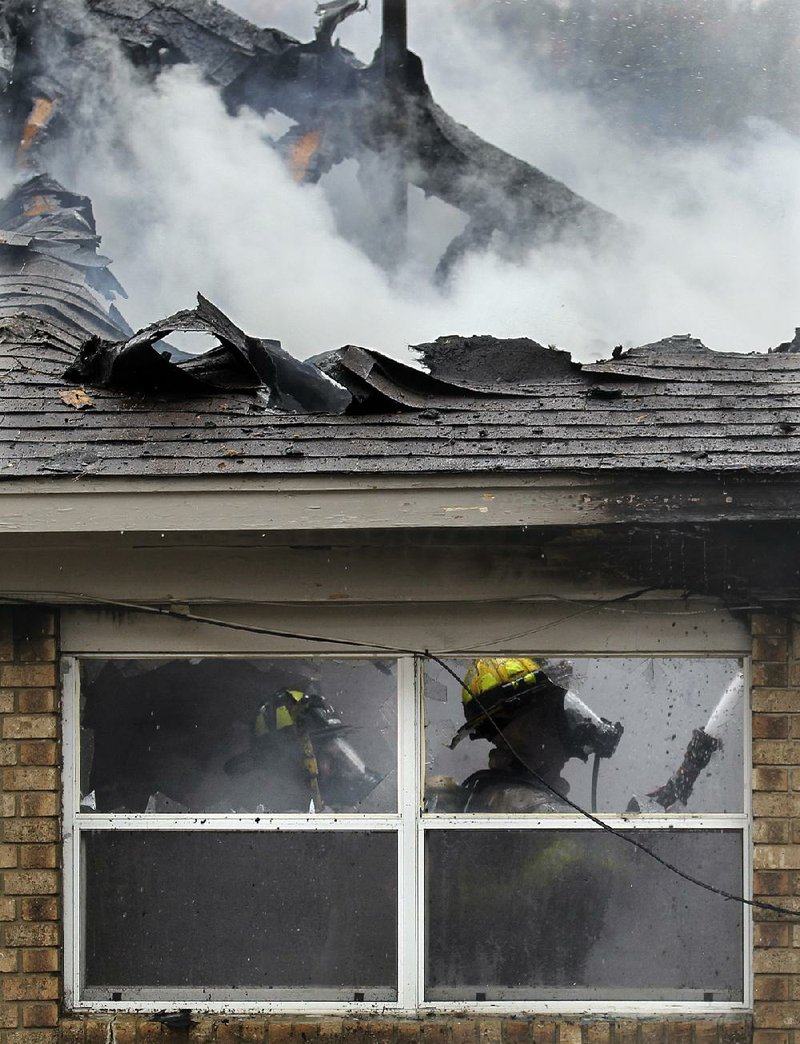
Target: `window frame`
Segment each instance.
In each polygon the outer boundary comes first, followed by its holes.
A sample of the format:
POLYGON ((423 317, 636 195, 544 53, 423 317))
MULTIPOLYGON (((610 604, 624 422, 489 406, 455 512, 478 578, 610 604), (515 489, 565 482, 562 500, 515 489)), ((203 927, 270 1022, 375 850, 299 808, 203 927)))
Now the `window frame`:
MULTIPOLYGON (((169 1006, 187 1006, 217 1014, 240 1014, 405 1015, 463 1012, 476 1015, 519 1014, 717 1015, 751 1010, 753 1002, 753 920, 747 907, 743 916, 743 997, 741 1001, 547 1000, 425 1001, 425 841, 428 830, 538 829, 601 830, 578 813, 514 814, 422 812, 425 777, 422 659, 378 649, 347 652, 317 648, 270 652, 259 643, 250 653, 191 650, 81 652, 73 649, 62 657, 64 869, 64 987, 66 1008, 78 1011, 117 1011, 148 1013, 169 1006), (377 830, 396 833, 398 862, 397 919, 397 1001, 231 1000, 199 1001, 187 998, 187 1003, 162 999, 91 1000, 81 996, 81 921, 84 895, 80 851, 81 833, 92 830, 307 831, 377 830), (289 813, 166 814, 144 813, 115 814, 81 813, 79 806, 80 661, 95 659, 181 659, 199 655, 216 659, 277 659, 304 657, 346 659, 393 659, 397 664, 397 812, 300 815, 289 813)), ((751 899, 753 860, 751 770, 752 762, 750 657, 740 650, 702 652, 679 650, 589 652, 574 648, 559 652, 548 650, 548 656, 606 658, 735 658, 741 662, 744 676, 743 751, 742 773, 743 803, 741 813, 601 815, 602 820, 617 829, 735 830, 741 835, 743 895, 751 899)), ((480 654, 458 651, 457 658, 480 654)))

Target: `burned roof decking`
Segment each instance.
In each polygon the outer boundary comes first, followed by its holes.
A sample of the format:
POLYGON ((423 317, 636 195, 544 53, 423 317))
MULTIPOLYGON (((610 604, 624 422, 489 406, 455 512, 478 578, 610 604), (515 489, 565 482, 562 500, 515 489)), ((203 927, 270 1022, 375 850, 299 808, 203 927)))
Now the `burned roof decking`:
MULTIPOLYGON (((5 478, 88 476, 115 478, 173 476, 438 474, 557 471, 635 470, 681 472, 797 472, 800 464, 800 354, 753 355, 711 352, 687 338, 675 338, 604 363, 580 368, 567 361, 549 372, 538 386, 528 373, 520 384, 521 394, 497 397, 477 396, 469 391, 431 396, 427 408, 358 415, 293 414, 268 407, 264 396, 245 393, 214 394, 196 398, 133 395, 100 388, 84 388, 92 405, 79 409, 69 404, 76 387, 62 376, 78 352, 79 339, 41 317, 18 317, 0 320, 0 473, 5 478)), ((458 341, 461 350, 469 350, 469 342, 458 341)))

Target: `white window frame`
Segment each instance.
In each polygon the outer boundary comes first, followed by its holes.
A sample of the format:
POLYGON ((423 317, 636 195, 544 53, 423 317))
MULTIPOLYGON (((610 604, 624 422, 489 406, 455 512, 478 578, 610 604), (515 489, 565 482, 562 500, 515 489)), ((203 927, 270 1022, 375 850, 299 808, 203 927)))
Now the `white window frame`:
MULTIPOLYGON (((425 915, 424 845, 427 830, 535 829, 600 830, 580 814, 512 815, 421 813, 424 776, 421 693, 416 662, 412 656, 395 656, 384 651, 349 653, 349 659, 388 658, 397 663, 398 807, 394 814, 279 815, 249 814, 177 815, 81 813, 79 806, 79 662, 88 659, 177 659, 195 655, 230 659, 320 657, 347 659, 348 653, 323 649, 270 652, 260 646, 252 652, 156 651, 146 655, 121 649, 110 652, 71 653, 62 658, 63 708, 64 918, 64 979, 66 1008, 78 1011, 119 1011, 147 1013, 169 1007, 189 1007, 214 1013, 317 1014, 321 1015, 376 1014, 416 1015, 421 1013, 524 1014, 715 1015, 750 1010, 753 1002, 752 967, 753 923, 747 907, 743 917, 743 1001, 528 1000, 428 1002, 424 1001, 425 915), (395 831, 398 843, 398 1000, 393 1002, 221 1000, 209 1001, 189 996, 185 1002, 159 1000, 88 1000, 80 996, 82 887, 80 849, 81 833, 91 830, 187 830, 209 831, 332 831, 395 831)), ((602 815, 603 821, 616 829, 631 831, 652 829, 735 830, 741 834, 744 898, 751 898, 753 861, 751 795, 750 658, 739 649, 699 653, 683 650, 590 652, 575 649, 547 654, 566 658, 614 656, 637 658, 736 658, 742 662, 746 697, 743 724, 743 813, 674 815, 602 815)), ((458 659, 471 656, 458 651, 458 659)))

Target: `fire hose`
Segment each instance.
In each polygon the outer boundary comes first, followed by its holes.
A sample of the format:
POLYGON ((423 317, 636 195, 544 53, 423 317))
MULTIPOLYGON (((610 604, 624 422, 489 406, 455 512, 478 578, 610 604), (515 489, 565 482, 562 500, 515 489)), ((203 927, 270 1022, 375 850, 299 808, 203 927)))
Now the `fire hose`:
POLYGON ((741 677, 736 677, 726 688, 720 700, 713 710, 705 726, 699 729, 694 729, 680 765, 667 782, 647 795, 665 810, 678 802, 686 804, 693 790, 694 785, 701 771, 709 764, 712 754, 723 748, 720 733, 742 696, 743 682, 741 677))

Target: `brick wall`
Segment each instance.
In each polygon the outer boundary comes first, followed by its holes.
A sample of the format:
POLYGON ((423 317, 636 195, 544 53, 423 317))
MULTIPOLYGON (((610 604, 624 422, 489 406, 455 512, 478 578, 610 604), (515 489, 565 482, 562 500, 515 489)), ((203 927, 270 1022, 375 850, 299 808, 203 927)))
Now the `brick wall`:
MULTIPOLYGON (((754 896, 800 912, 800 742, 800 627, 787 617, 761 614, 753 616, 753 732, 754 896)), ((795 925, 790 917, 766 911, 754 910, 754 941, 755 999, 754 1010, 755 1044, 796 1044, 800 1039, 800 917, 795 925)))
MULTIPOLYGON (((800 917, 796 927, 787 917, 763 911, 755 913, 755 1031, 748 1016, 705 1019, 577 1020, 544 1021, 541 1017, 496 1019, 458 1017, 415 1020, 267 1019, 199 1018, 189 1031, 170 1030, 143 1017, 111 1016, 76 1017, 61 1011, 59 896, 60 892, 58 703, 56 687, 56 643, 52 615, 45 611, 1 609, 0 614, 0 811, 2 817, 0 919, 1 1024, 3 1044, 181 1044, 181 1040, 197 1044, 299 1044, 316 1039, 353 1044, 401 1044, 418 1040, 438 1044, 744 1044, 754 1035, 754 1044, 800 1044, 800 917)), ((793 628, 787 617, 760 614, 753 617, 753 683, 755 895, 800 910, 800 645, 800 625, 793 628)))
POLYGON ((59 726, 56 680, 56 644, 53 613, 36 609, 0 608, 0 811, 2 830, 0 857, 2 892, 0 896, 0 970, 2 977, 0 1020, 4 1039, 10 1044, 47 1044, 57 1036, 60 989, 60 857, 58 812, 60 807, 59 726))

